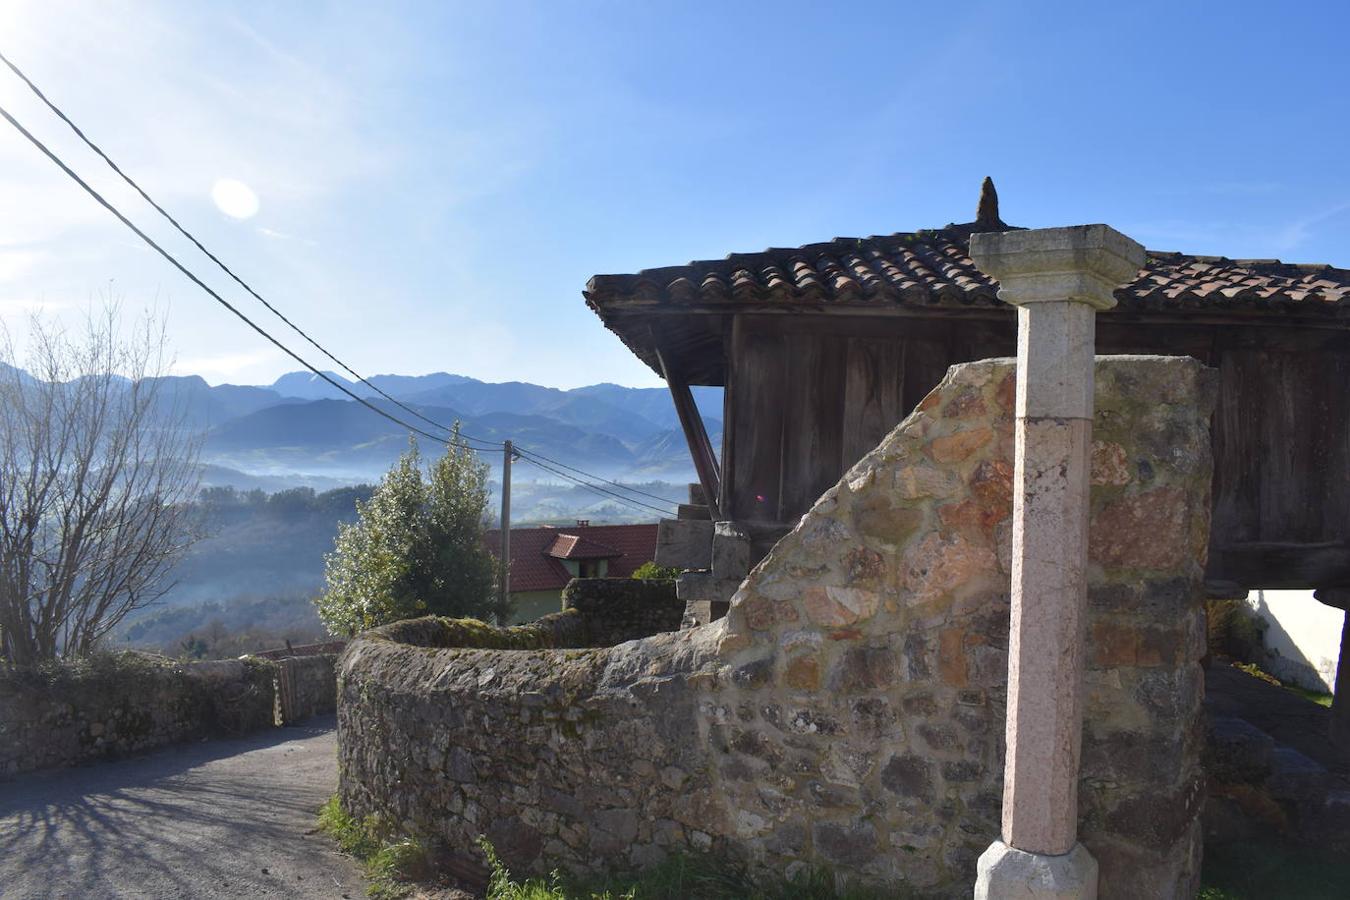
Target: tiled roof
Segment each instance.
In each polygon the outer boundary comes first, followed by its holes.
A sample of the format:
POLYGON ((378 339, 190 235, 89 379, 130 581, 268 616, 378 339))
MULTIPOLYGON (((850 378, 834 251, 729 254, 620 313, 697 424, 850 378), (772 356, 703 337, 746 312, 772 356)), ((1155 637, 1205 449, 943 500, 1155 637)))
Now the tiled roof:
MULTIPOLYGON (((638 567, 654 558, 658 525, 648 524, 516 528, 511 530, 511 592, 562 589, 572 577, 563 564, 562 558, 579 559, 608 558, 608 577, 629 578, 638 567), (593 551, 603 549, 603 555, 592 555, 593 551), (553 552, 562 548, 563 558, 553 552), (578 552, 583 555, 565 555, 578 552)), ((483 542, 495 556, 500 551, 500 529, 486 531, 483 542)))
MULTIPOLYGON (((794 248, 772 248, 759 253, 731 254, 724 260, 695 261, 683 266, 649 269, 630 275, 596 275, 590 281, 584 294, 594 310, 627 303, 706 304, 790 304, 805 305, 1000 306, 997 281, 976 268, 968 253, 972 223, 935 230, 862 238, 841 238, 794 248)), ((1350 271, 1321 264, 1287 264, 1277 260, 1239 260, 1151 250, 1139 277, 1115 291, 1122 310, 1203 309, 1243 308, 1301 313, 1350 312, 1350 271)))
POLYGON ((569 533, 559 533, 547 552, 550 556, 561 559, 608 559, 623 556, 621 551, 583 536, 569 533))

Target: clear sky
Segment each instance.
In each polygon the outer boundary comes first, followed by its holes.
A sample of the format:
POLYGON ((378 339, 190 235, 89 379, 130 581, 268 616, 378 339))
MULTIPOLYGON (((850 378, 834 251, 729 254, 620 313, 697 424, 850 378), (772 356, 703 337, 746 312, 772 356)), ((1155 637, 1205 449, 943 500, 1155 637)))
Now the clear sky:
MULTIPOLYGON (((564 387, 599 382, 659 384, 585 308, 580 292, 589 276, 827 239, 933 227, 972 218, 981 177, 996 178, 1005 221, 1031 227, 1105 221, 1155 249, 1350 265, 1350 100, 1345 49, 1348 3, 1017 3, 480 2, 370 3, 0 0, 0 46, 130 172, 255 286, 364 374, 451 371, 490 380, 525 380, 564 387)), ((180 370, 215 382, 264 383, 296 367, 182 279, 0 122, 0 317, 21 341, 26 310, 70 317, 106 294, 166 311, 180 370)), ((268 316, 167 230, 3 70, 0 101, 231 298, 268 316)))

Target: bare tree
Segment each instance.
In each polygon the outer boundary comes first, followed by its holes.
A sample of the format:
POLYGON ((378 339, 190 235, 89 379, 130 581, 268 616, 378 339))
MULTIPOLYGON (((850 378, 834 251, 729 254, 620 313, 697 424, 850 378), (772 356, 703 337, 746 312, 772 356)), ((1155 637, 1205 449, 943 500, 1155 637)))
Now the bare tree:
POLYGON ((22 666, 57 657, 85 654, 129 613, 161 597, 170 585, 165 576, 194 538, 189 504, 197 488, 199 437, 185 427, 184 412, 167 381, 163 325, 147 315, 129 338, 122 336, 117 305, 109 305, 73 336, 34 315, 28 338, 28 348, 20 368, 8 331, 0 335, 0 658, 22 666))

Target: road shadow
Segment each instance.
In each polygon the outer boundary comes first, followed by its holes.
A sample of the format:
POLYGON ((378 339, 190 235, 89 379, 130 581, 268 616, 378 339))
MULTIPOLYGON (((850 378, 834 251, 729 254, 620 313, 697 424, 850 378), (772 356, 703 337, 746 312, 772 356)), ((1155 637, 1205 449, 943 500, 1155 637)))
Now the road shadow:
MULTIPOLYGON (((306 870, 303 857, 330 851, 322 837, 312 836, 317 809, 334 788, 336 768, 330 742, 321 740, 332 733, 336 722, 331 714, 291 727, 272 729, 244 737, 176 745, 145 756, 23 776, 0 786, 0 897, 57 896, 204 896, 203 885, 215 886, 210 896, 250 895, 260 893, 311 896, 296 890, 307 876, 313 881, 325 875, 322 865, 306 870), (277 884, 280 873, 269 870, 268 859, 283 858, 289 884, 277 884)), ((318 896, 338 896, 336 878, 318 896)))

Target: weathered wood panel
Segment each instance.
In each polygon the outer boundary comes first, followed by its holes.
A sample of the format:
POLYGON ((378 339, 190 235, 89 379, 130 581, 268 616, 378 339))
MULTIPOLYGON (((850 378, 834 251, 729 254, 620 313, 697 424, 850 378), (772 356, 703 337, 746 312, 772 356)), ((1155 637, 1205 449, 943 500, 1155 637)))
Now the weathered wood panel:
POLYGON ((794 331, 786 336, 788 356, 788 378, 783 446, 782 480, 777 521, 788 522, 800 517, 820 495, 838 480, 846 464, 842 454, 847 338, 794 331))
POLYGON ((879 444, 909 412, 903 401, 905 343, 903 339, 877 339, 848 337, 842 419, 842 471, 850 467, 879 444))
POLYGON ((913 336, 908 339, 904 362, 903 393, 903 404, 906 411, 911 410, 940 382, 953 361, 949 334, 938 336, 913 336))
POLYGON ((1261 391, 1261 372, 1248 351, 1225 350, 1219 357, 1219 391, 1211 429, 1215 468, 1212 495, 1211 545, 1260 541, 1260 497, 1256 488, 1260 479, 1260 444, 1256 431, 1246 417, 1260 415, 1252 399, 1261 391))
POLYGON ((784 402, 787 386, 786 343, 783 335, 751 321, 736 329, 737 338, 732 357, 736 395, 734 471, 731 516, 738 521, 777 521, 779 513, 784 402))

